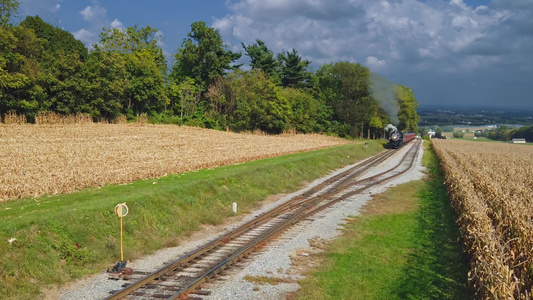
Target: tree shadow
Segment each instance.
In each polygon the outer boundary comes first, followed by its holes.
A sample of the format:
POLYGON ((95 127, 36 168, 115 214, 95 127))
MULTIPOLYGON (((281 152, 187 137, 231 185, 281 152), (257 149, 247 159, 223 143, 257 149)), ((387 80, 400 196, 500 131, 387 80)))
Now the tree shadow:
POLYGON ((455 216, 450 205, 441 174, 436 174, 431 174, 426 187, 418 195, 421 200, 421 206, 417 216, 418 223, 416 245, 409 257, 403 273, 404 277, 400 279, 395 289, 399 299, 474 299, 474 292, 467 284, 467 276, 469 269, 469 258, 462 248, 462 243, 459 230, 455 222, 455 216))

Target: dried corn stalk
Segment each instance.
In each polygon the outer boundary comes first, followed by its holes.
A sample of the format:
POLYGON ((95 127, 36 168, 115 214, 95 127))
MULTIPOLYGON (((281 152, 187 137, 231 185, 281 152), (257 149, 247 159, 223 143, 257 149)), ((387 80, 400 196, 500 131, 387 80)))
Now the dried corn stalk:
MULTIPOLYGON (((296 152, 322 148, 346 143, 346 140, 319 135, 301 135, 263 136, 216 131, 192 127, 180 127, 172 125, 99 124, 90 122, 91 126, 71 125, 0 125, 0 201, 15 198, 72 192, 83 187, 96 187, 112 184, 128 183, 140 179, 159 177, 198 169, 238 163, 296 152)), ((49 123, 57 122, 54 115, 47 115, 49 123)))
POLYGON ((442 164, 452 205, 456 212, 471 260, 471 268, 469 279, 475 288, 479 299, 530 299, 532 291, 533 265, 533 147, 525 145, 517 145, 498 143, 484 143, 455 140, 434 140, 433 146, 442 164))

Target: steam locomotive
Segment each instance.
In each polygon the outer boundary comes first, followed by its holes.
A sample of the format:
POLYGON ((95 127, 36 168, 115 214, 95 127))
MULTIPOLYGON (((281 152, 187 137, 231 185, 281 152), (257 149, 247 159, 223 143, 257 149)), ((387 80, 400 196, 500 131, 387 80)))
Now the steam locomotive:
POLYGON ((407 143, 415 138, 416 134, 414 133, 402 133, 401 131, 395 130, 390 134, 389 139, 389 148, 392 148, 397 149, 403 146, 403 144, 407 143))

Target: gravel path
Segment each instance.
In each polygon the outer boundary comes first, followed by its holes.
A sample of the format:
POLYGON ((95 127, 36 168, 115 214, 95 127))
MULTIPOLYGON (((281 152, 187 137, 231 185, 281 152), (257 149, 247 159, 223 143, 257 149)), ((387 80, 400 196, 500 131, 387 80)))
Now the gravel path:
MULTIPOLYGON (((269 243, 263 251, 255 255, 239 269, 232 271, 213 283, 207 285, 204 289, 213 292, 208 296, 200 296, 207 300, 218 299, 283 299, 287 293, 297 291, 300 286, 294 282, 302 277, 292 268, 291 258, 300 257, 305 258, 312 252, 317 250, 311 246, 309 241, 330 240, 338 236, 346 218, 358 215, 361 207, 370 199, 372 194, 382 193, 389 187, 423 178, 422 156, 423 148, 420 146, 418 160, 411 170, 379 187, 370 189, 361 194, 340 202, 325 210, 311 219, 298 224, 275 240, 269 243), (271 277, 278 281, 283 281, 276 285, 265 284, 261 285, 244 280, 245 276, 258 277, 262 276, 271 277)), ((263 206, 251 214, 235 217, 224 225, 207 227, 203 231, 198 232, 182 243, 184 246, 163 249, 154 254, 128 264, 128 266, 138 270, 153 271, 161 267, 163 262, 169 262, 175 260, 183 254, 213 239, 223 233, 253 218, 260 213, 265 212, 333 176, 351 167, 347 166, 311 183, 303 190, 282 197, 263 206)), ((107 273, 101 273, 76 282, 59 291, 49 291, 47 299, 101 299, 107 297, 110 290, 117 289, 126 282, 107 280, 107 273)), ((407 149, 405 147, 380 166, 368 173, 376 174, 396 165, 407 149)))

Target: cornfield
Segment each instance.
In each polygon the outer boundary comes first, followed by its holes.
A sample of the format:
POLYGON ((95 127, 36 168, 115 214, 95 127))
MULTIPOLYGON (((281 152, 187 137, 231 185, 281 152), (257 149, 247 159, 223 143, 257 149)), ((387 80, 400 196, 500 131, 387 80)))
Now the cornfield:
POLYGON ((456 213, 471 261, 471 269, 469 279, 479 299, 531 299, 533 272, 533 147, 525 145, 471 142, 456 140, 434 140, 433 146, 442 164, 452 205, 456 213))
POLYGON ((72 192, 85 187, 98 187, 110 184, 122 184, 141 179, 152 178, 194 170, 230 164, 344 144, 346 140, 319 135, 301 135, 291 134, 276 136, 231 133, 191 127, 168 125, 105 124, 86 122, 91 125, 80 125, 76 123, 65 125, 14 125, 0 124, 0 201, 28 196, 39 196, 45 194, 56 194, 72 192))

